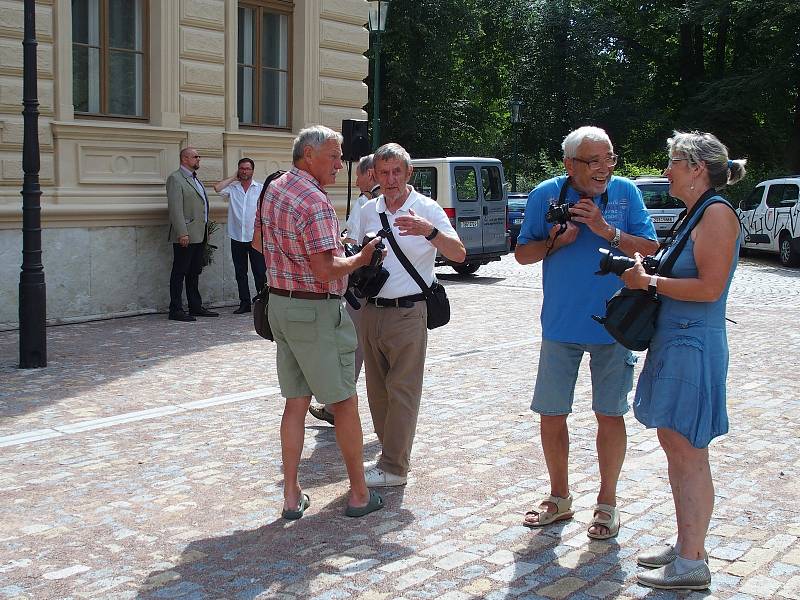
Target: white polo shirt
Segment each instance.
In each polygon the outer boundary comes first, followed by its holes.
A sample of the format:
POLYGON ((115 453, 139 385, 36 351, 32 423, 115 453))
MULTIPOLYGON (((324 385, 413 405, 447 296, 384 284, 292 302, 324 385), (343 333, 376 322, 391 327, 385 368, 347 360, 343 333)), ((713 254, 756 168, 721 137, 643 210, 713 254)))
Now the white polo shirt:
MULTIPOLYGON (((417 192, 409 185, 410 193, 403 205, 394 214, 387 211, 383 195, 367 202, 360 211, 360 226, 357 233, 362 237, 367 234, 373 235, 382 228, 379 212, 385 212, 396 241, 410 262, 429 287, 434 279, 434 268, 437 251, 433 244, 422 236, 401 236, 393 221, 399 216, 407 216, 410 208, 417 215, 426 219, 443 234, 454 236, 455 232, 444 210, 433 200, 417 192)), ((421 289, 399 261, 387 239, 384 243, 388 252, 383 265, 391 275, 377 296, 383 298, 392 299, 421 293, 421 289)))
POLYGON ((260 182, 252 180, 246 194, 238 178, 218 193, 229 197, 227 230, 230 238, 240 242, 251 242, 254 234, 254 223, 258 200, 262 187, 260 182))

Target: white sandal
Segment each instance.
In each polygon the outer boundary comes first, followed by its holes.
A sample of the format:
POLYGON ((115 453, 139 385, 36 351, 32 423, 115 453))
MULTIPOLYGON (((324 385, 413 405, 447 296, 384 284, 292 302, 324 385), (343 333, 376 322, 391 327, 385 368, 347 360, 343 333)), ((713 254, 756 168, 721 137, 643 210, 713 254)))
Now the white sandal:
POLYGON ((588 537, 599 540, 605 540, 618 536, 620 525, 620 519, 618 507, 599 503, 594 506, 592 518, 588 526, 589 529, 595 526, 601 526, 606 528, 609 532, 604 534, 594 533, 587 531, 588 537), (598 516, 599 512, 610 514, 610 518, 606 518, 598 516))
POLYGON ((571 493, 568 497, 564 498, 553 496, 552 495, 542 500, 537 508, 541 509, 545 503, 552 503, 556 508, 555 512, 545 510, 532 510, 525 513, 526 518, 523 522, 523 525, 532 528, 542 527, 558 521, 566 520, 572 518, 575 513, 571 509, 573 499, 571 493), (538 521, 532 522, 527 520, 527 516, 538 516, 538 521))

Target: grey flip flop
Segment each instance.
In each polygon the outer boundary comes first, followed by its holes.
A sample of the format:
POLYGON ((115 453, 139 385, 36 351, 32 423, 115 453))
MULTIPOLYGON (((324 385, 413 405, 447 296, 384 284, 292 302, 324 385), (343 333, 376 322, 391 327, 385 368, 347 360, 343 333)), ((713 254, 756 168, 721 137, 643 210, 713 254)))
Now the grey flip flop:
POLYGON ((360 507, 355 507, 348 505, 345 511, 345 516, 357 518, 361 517, 383 508, 384 504, 383 499, 380 494, 373 490, 370 490, 370 496, 367 505, 360 507))
POLYGON ((301 500, 299 506, 297 510, 292 510, 284 509, 281 514, 282 518, 289 520, 298 520, 304 515, 304 511, 310 506, 310 498, 307 494, 303 493, 301 495, 301 500))

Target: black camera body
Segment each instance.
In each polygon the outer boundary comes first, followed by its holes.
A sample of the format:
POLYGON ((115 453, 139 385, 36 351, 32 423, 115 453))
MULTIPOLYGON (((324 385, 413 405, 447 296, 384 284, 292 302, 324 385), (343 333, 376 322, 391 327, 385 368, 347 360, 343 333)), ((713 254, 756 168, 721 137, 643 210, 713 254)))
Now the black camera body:
POLYGON ((547 223, 564 225, 573 218, 569 210, 569 209, 575 206, 575 203, 564 202, 560 204, 554 204, 549 207, 545 215, 545 219, 547 223))
MULTIPOLYGON (((370 264, 360 267, 351 273, 348 280, 348 287, 356 297, 361 299, 375 297, 389 278, 389 272, 382 266, 384 245, 381 240, 375 247, 370 264)), ((376 237, 385 238, 387 234, 384 230, 380 230, 376 235, 366 235, 361 245, 355 244, 344 244, 345 256, 352 256, 359 253, 363 247, 376 237)))
MULTIPOLYGON (((635 260, 626 256, 614 256, 608 249, 600 248, 599 251, 601 255, 599 269, 595 274, 604 275, 611 273, 621 276, 625 270, 629 269, 635 265, 635 260)), ((647 256, 642 259, 643 267, 648 274, 655 274, 659 266, 660 261, 655 256, 647 256)))

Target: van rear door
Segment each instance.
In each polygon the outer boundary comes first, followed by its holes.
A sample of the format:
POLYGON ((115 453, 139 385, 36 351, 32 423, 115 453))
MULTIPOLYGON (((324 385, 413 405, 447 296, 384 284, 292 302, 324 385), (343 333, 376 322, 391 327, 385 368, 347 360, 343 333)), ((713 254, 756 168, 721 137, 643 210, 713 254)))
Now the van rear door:
POLYGON ((502 172, 500 165, 482 165, 480 171, 482 198, 482 209, 483 220, 482 235, 484 252, 503 252, 507 250, 506 224, 507 212, 507 197, 504 191, 502 172))
POLYGON ((483 218, 482 210, 483 202, 479 190, 478 172, 474 166, 463 164, 451 164, 451 180, 454 186, 452 197, 455 214, 455 228, 458 235, 465 247, 467 256, 483 253, 483 236, 481 231, 483 218))

